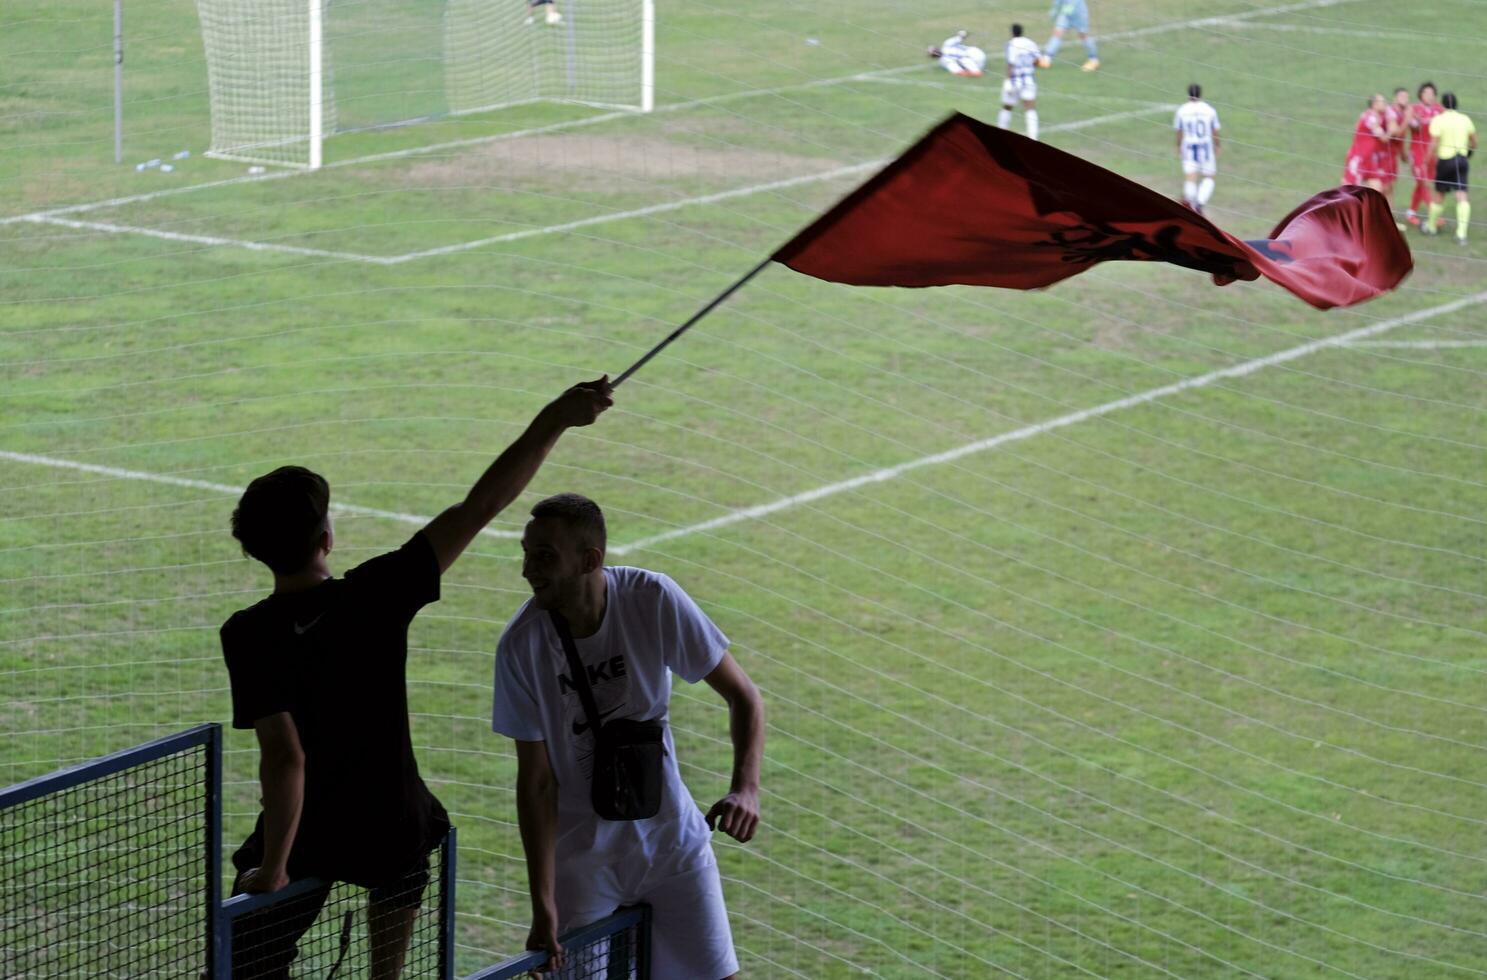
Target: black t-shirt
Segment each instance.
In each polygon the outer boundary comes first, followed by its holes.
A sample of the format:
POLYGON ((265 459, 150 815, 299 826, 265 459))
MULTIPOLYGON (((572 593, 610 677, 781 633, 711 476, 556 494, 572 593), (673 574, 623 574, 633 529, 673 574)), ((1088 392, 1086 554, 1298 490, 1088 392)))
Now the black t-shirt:
POLYGON ((447 815, 420 778, 410 739, 405 679, 408 624, 421 607, 439 598, 440 570, 430 542, 419 532, 398 550, 374 558, 311 589, 296 593, 277 593, 231 616, 220 630, 232 690, 233 728, 251 729, 257 720, 284 711, 291 712, 305 756, 305 799, 290 859, 290 876, 319 875, 373 887, 403 873, 436 843, 448 827, 447 815))

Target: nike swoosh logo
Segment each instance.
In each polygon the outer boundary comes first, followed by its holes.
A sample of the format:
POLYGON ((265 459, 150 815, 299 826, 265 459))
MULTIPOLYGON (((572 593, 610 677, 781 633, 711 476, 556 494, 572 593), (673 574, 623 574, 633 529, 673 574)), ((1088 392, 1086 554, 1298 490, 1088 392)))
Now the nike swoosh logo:
MULTIPOLYGON (((582 722, 576 721, 572 723, 573 735, 581 735, 590 728, 588 721, 582 722)), ((601 723, 604 719, 620 710, 625 706, 621 705, 606 712, 601 712, 599 719, 601 723)))
POLYGON ((307 632, 318 623, 324 614, 324 613, 302 626, 298 623, 293 624, 296 635, 302 635, 307 632))

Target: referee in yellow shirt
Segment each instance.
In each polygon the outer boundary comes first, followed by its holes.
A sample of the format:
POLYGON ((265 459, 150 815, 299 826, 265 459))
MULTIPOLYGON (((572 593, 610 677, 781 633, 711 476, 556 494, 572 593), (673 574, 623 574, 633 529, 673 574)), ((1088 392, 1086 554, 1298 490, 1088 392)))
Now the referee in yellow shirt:
POLYGON ((1431 137, 1429 159, 1436 161, 1435 200, 1430 204, 1428 221, 1421 230, 1433 235, 1444 209, 1444 194, 1454 192, 1456 200, 1456 236, 1459 244, 1466 245, 1471 210, 1468 195, 1469 159, 1478 142, 1474 124, 1469 117, 1457 110, 1458 101, 1455 93, 1447 92, 1441 96, 1440 103, 1445 109, 1430 122, 1429 129, 1431 137))

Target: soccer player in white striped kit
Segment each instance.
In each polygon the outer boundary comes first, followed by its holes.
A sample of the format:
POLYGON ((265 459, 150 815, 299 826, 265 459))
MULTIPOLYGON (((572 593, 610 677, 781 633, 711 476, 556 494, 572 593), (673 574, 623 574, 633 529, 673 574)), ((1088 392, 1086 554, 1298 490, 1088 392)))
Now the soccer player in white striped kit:
POLYGON ((1184 176, 1183 201, 1189 208, 1200 214, 1211 198, 1215 187, 1216 160, 1219 149, 1220 122, 1216 110, 1202 98, 1201 86, 1195 83, 1188 86, 1189 101, 1178 108, 1173 123, 1184 176))
POLYGON ((1006 74, 1001 93, 1001 110, 998 117, 998 128, 1009 128, 1015 103, 1020 99, 1025 113, 1025 131, 1029 139, 1038 140, 1039 117, 1036 108, 1037 85, 1034 76, 1035 68, 1049 64, 1035 42, 1024 36, 1022 25, 1014 23, 1011 27, 1011 38, 1005 48, 1006 74))

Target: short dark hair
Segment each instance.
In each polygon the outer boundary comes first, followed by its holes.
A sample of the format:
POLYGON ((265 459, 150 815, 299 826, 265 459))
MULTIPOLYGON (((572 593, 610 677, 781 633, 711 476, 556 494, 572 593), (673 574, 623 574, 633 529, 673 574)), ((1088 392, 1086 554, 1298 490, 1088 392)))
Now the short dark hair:
POLYGON ((604 551, 607 545, 607 531, 602 510, 595 501, 576 493, 566 492, 547 497, 539 502, 530 510, 531 517, 535 519, 550 518, 559 520, 578 533, 580 546, 585 549, 594 548, 604 551))
POLYGON ((1457 98, 1454 92, 1446 92, 1441 95, 1440 102, 1443 107, 1448 110, 1456 110, 1458 103, 1457 98))
POLYGON ((248 485, 231 516, 232 535, 240 542, 244 553, 260 561, 278 574, 291 574, 304 568, 314 555, 320 535, 326 528, 330 489, 323 477, 301 466, 283 466, 255 479, 248 485))
POLYGON ((1202 92, 1201 85, 1197 83, 1192 83, 1187 88, 1187 93, 1190 98, 1200 98, 1202 92))
POLYGON ((1403 93, 1408 93, 1409 90, 1404 86, 1400 86, 1395 89, 1393 94, 1397 96, 1398 94, 1403 93))
POLYGON ((1434 91, 1438 91, 1437 87, 1433 81, 1427 80, 1420 85, 1416 92, 1416 96, 1418 97, 1422 96, 1424 90, 1428 88, 1434 91))
POLYGON ((1019 37, 1023 35, 1023 26, 1019 23, 1013 23, 1011 26, 1011 35, 1014 37, 1019 37))

